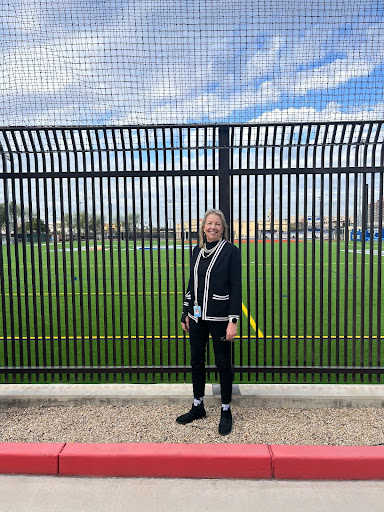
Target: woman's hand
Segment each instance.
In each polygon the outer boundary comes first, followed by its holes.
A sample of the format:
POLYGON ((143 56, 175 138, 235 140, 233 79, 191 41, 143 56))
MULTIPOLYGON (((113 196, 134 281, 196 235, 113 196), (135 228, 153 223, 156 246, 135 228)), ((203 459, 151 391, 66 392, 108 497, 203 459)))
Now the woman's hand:
POLYGON ((237 333, 237 323, 229 322, 227 327, 226 334, 226 339, 229 341, 233 341, 233 340, 237 333))
POLYGON ((182 327, 185 332, 188 332, 189 330, 189 318, 187 315, 185 318, 185 323, 181 322, 182 327))

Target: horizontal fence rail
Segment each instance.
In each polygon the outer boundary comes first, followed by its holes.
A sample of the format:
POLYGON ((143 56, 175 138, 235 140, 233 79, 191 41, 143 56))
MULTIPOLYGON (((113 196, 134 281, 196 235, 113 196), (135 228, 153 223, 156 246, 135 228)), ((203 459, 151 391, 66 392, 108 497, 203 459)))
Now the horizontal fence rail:
MULTIPOLYGON (((184 381, 190 379, 188 340, 180 328, 181 308, 188 278, 190 253, 197 242, 199 222, 207 208, 221 208, 229 221, 231 238, 242 252, 243 311, 237 340, 232 344, 235 378, 245 382, 380 382, 383 371, 383 286, 382 273, 384 133, 382 122, 361 122, 220 126, 5 128, 0 131, 0 225, 2 245, 0 253, 1 326, 0 331, 0 382, 101 382, 184 381)), ((208 345, 208 375, 215 377, 213 351, 208 345)))

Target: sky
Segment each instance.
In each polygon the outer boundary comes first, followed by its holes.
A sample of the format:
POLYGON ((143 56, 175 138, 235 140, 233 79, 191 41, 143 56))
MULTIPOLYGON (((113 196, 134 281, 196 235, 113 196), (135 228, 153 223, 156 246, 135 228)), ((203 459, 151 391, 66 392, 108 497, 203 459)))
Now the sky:
POLYGON ((118 125, 198 123, 229 123, 382 119, 384 112, 384 1, 378 0, 147 0, 0 0, 0 126, 118 125))
MULTIPOLYGON (((384 117, 384 2, 379 0, 34 0, 0 0, 0 127, 19 126, 116 126, 180 124, 265 123, 379 120, 384 117)), ((53 208, 52 187, 48 182, 48 196, 44 199, 44 189, 33 181, 31 192, 34 206, 38 194, 42 208, 48 200, 51 221, 53 208)), ((161 222, 165 220, 165 208, 171 216, 172 206, 166 198, 165 181, 160 186, 158 200, 162 207, 161 222)), ((246 197, 247 181, 234 179, 234 196, 246 197)), ((192 193, 192 210, 202 217, 204 203, 192 193)), ((114 210, 117 196, 124 200, 123 188, 112 180, 114 210)), ((138 180, 127 193, 131 205, 133 195, 140 196, 140 185, 138 180)), ((183 199, 179 188, 176 192, 177 216, 180 221, 183 199)), ((143 185, 144 205, 148 204, 152 182, 143 185)), ((312 182, 307 187, 308 211, 312 211, 312 182)), ((98 198, 108 204, 107 187, 102 186, 98 198)), ((287 212, 287 184, 285 176, 284 181, 284 217, 287 212)), ((89 200, 80 184, 80 206, 89 200)), ((328 208, 329 185, 326 178, 324 207, 328 208)), ((212 205, 214 192, 210 182, 207 193, 208 201, 212 205)), ((176 165, 186 168, 188 163, 176 156, 176 165)), ((261 198, 264 191, 251 181, 251 185, 261 198)), ((201 198, 205 195, 205 181, 200 178, 201 198)), ((320 179, 318 175, 314 197, 320 194, 320 179)), ((300 186, 300 210, 303 211, 304 195, 300 186)), ((345 186, 343 181, 340 200, 345 204, 345 186)), ((269 176, 266 183, 268 198, 272 180, 269 176)), ((241 163, 234 157, 233 168, 241 167, 241 163)), ((192 158, 192 167, 196 166, 198 158, 196 153, 192 158)), ((247 205, 243 200, 241 216, 245 215, 247 205)), ((235 204, 235 215, 240 216, 240 205, 235 204)), ((0 189, 0 202, 4 201, 5 190, 0 189)), ((296 192, 294 182, 291 189, 293 201, 296 192)), ((72 192, 73 209, 78 202, 72 192)), ((16 196, 20 197, 20 188, 16 183, 16 196)), ((275 206, 279 192, 275 186, 275 206)), ((256 208, 253 201, 249 206, 252 212, 256 208)), ((107 165, 104 153, 101 165, 107 165)), ((87 154, 86 166, 92 165, 87 154)), ((28 160, 23 155, 24 168, 28 160)))

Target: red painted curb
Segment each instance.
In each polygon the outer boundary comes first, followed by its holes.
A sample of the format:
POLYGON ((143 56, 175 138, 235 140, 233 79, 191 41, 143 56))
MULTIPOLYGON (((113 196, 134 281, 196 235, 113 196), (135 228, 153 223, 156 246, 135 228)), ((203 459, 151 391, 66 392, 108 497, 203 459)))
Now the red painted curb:
POLYGON ((76 444, 54 443, 0 443, 0 474, 26 474, 96 476, 202 478, 298 479, 341 480, 384 480, 384 446, 310 446, 223 444, 141 444, 137 443, 125 444, 76 444))
POLYGON ((271 445, 273 472, 273 477, 277 479, 301 479, 308 480, 312 479, 331 480, 384 480, 384 446, 301 446, 271 445))
POLYGON ((58 465, 59 455, 66 443, 0 443, 0 473, 5 474, 29 474, 54 475, 58 475, 58 465))
POLYGON ((270 452, 267 445, 200 444, 133 444, 67 444, 59 456, 59 475, 117 476, 138 477, 209 478, 271 478, 272 473, 270 452))

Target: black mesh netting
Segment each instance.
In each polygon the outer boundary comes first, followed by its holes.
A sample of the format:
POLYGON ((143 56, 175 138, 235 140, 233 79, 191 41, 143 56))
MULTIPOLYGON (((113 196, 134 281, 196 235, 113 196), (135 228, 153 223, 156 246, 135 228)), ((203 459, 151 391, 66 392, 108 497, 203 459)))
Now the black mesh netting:
POLYGON ((266 122, 381 119, 384 112, 383 88, 384 68, 384 3, 380 0, 130 0, 0 0, 0 125, 122 125, 183 123, 266 122))

